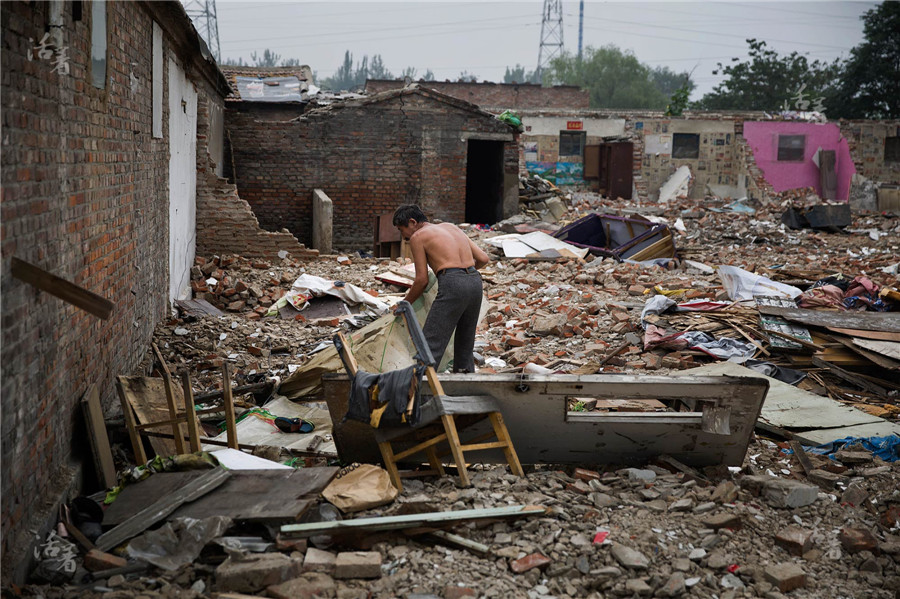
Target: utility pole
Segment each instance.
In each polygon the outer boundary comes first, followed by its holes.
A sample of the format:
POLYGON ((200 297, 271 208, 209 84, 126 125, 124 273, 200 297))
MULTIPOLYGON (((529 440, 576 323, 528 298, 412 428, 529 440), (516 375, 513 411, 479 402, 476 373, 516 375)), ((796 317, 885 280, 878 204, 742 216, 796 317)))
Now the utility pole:
POLYGON ((582 58, 583 27, 584 11, 584 0, 580 0, 579 13, 579 22, 578 45, 578 60, 580 61, 582 58))
POLYGON ((199 34, 205 41, 216 61, 220 63, 221 59, 215 0, 182 0, 185 10, 192 21, 199 34))
POLYGON ((562 0, 544 0, 541 31, 541 37, 538 60, 537 73, 542 83, 545 69, 551 61, 562 53, 563 43, 562 0))

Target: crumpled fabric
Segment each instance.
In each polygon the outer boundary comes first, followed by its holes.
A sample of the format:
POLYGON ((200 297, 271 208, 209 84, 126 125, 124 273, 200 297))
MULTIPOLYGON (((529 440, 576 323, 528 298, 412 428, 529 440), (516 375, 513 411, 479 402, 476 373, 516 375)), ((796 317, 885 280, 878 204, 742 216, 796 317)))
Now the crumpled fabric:
POLYGON ((678 332, 669 334, 662 328, 649 324, 645 330, 644 345, 645 350, 656 347, 674 350, 693 349, 704 352, 711 356, 721 360, 727 360, 741 363, 753 357, 757 349, 753 344, 730 338, 724 338, 716 339, 710 335, 702 332, 678 332))
POLYGON ((850 284, 844 295, 843 304, 846 309, 862 311, 864 310, 887 311, 890 309, 878 296, 878 292, 881 287, 864 276, 857 276, 850 284))
POLYGON ((645 322, 646 316, 651 314, 658 315, 664 312, 676 304, 675 301, 663 295, 656 295, 647 300, 641 314, 641 326, 646 329, 650 324, 645 322))
POLYGON ((847 290, 851 282, 843 274, 839 273, 838 274, 832 275, 819 280, 812 284, 811 288, 821 287, 827 285, 835 286, 841 289, 842 294, 847 290))
POLYGON ((688 345, 687 340, 682 337, 683 333, 681 332, 670 333, 661 327, 648 323, 645 328, 644 341, 644 349, 647 350, 654 347, 659 347, 667 349, 678 350, 686 349, 688 345))
POLYGON ((840 288, 834 285, 825 285, 809 289, 796 299, 799 307, 807 309, 828 308, 838 308, 843 309, 844 293, 840 288))
POLYGON ((700 332, 686 332, 682 336, 687 339, 689 348, 701 351, 718 359, 741 363, 753 357, 758 349, 753 344, 726 337, 717 339, 706 333, 700 332))
POLYGON ((780 381, 792 385, 796 385, 807 377, 806 373, 802 371, 775 365, 773 363, 751 359, 744 362, 743 365, 750 369, 780 381))

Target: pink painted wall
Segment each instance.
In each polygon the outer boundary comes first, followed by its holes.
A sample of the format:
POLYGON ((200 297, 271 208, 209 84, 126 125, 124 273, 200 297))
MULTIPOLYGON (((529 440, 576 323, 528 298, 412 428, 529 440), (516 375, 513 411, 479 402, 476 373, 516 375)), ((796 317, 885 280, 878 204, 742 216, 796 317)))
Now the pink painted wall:
POLYGON ((821 194, 819 170, 812 159, 819 147, 825 150, 834 150, 836 154, 837 200, 847 201, 851 177, 856 171, 850 155, 847 140, 843 138, 837 125, 832 123, 778 122, 761 122, 749 121, 744 123, 744 136, 753 152, 756 163, 776 192, 803 187, 813 187, 821 194), (777 162, 778 135, 807 135, 804 158, 802 162, 777 162))

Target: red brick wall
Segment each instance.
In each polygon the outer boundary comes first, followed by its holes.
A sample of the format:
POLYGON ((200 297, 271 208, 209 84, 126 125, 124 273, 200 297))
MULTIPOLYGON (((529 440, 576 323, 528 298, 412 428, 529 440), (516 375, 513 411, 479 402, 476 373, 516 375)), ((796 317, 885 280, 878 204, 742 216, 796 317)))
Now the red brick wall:
POLYGON ((197 186, 196 225, 196 255, 207 257, 218 254, 235 254, 247 257, 260 257, 277 261, 280 250, 288 251, 294 258, 310 258, 318 255, 317 251, 306 248, 290 233, 285 231, 271 232, 262 230, 249 204, 238 195, 236 187, 225 179, 216 175, 215 168, 208 151, 209 111, 209 100, 201 97, 198 102, 197 186))
MULTIPOLYGON (((393 211, 398 205, 418 201, 434 217, 461 223, 465 213, 466 136, 511 135, 511 128, 489 116, 432 99, 419 90, 388 99, 350 103, 315 110, 292 122, 258 121, 253 103, 226 104, 226 127, 229 133, 235 166, 235 181, 241 197, 249 203, 263 228, 272 231, 285 227, 307 246, 312 242, 312 190, 321 187, 334 203, 334 248, 370 248, 375 216, 393 211)), ((515 174, 518 166, 506 165, 515 174)))
MULTIPOLYGON (((516 109, 537 108, 554 108, 585 109, 589 108, 590 97, 588 91, 574 86, 563 85, 543 88, 540 84, 510 84, 487 82, 476 83, 464 82, 419 81, 419 85, 462 100, 484 107, 516 109)), ((373 94, 384 91, 402 88, 405 84, 403 80, 368 80, 366 84, 366 93, 373 94)))
POLYGON ((3 2, 2 7, 2 220, 2 442, 2 546, 4 575, 29 553, 27 544, 46 519, 46 511, 69 485, 78 485, 77 471, 93 469, 79 401, 92 383, 98 386, 105 411, 119 411, 114 384, 115 375, 133 372, 147 348, 155 325, 166 313, 168 281, 168 117, 163 113, 164 139, 152 138, 152 21, 140 2, 107 2, 108 44, 107 89, 93 88, 89 72, 91 17, 90 3, 84 3, 81 22, 72 22, 72 2, 64 2, 63 46, 68 48, 70 72, 66 76, 55 73, 49 60, 26 60, 32 44, 28 38, 40 39, 48 24, 50 3, 3 2), (115 305, 111 317, 104 321, 11 277, 9 264, 14 255, 110 299, 115 305), (132 90, 132 75, 137 78, 137 90, 132 90))

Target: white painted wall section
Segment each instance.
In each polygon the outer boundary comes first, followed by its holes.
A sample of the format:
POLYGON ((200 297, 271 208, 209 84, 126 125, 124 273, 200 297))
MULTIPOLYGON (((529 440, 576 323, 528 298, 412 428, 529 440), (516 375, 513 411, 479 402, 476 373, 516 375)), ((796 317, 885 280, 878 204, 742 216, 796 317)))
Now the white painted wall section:
POLYGON ((190 298, 190 269, 194 261, 196 245, 196 138, 197 116, 197 92, 194 86, 187 78, 184 71, 176 61, 170 57, 168 67, 169 105, 169 144, 170 150, 169 173, 169 300, 190 298))
POLYGON ((210 126, 208 142, 208 152, 211 158, 216 163, 216 175, 223 176, 224 169, 224 101, 216 95, 209 98, 209 116, 210 126))

